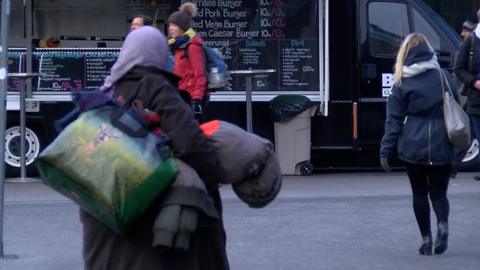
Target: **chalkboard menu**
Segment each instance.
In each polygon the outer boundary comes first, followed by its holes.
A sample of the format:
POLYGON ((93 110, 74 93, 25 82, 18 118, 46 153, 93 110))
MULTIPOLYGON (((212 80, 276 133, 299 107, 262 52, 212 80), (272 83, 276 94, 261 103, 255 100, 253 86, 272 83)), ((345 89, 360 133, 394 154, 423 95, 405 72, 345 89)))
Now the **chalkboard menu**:
MULTIPOLYGON (((24 55, 25 51, 24 49, 10 49, 8 55, 8 72, 11 73, 17 73, 22 72, 22 59, 23 61, 22 55, 24 55)), ((8 78, 8 90, 13 91, 20 91, 22 86, 20 80, 8 78)))
POLYGON ((84 89, 85 81, 85 52, 74 50, 73 51, 65 50, 52 50, 48 51, 41 51, 33 52, 38 66, 38 72, 43 75, 37 80, 36 87, 37 90, 53 91, 63 91, 80 90, 84 89))
POLYGON ((109 74, 111 68, 115 62, 118 56, 119 50, 104 50, 100 51, 96 51, 92 51, 86 52, 85 57, 85 88, 91 90, 95 89, 102 85, 105 79, 109 74))
MULTIPOLYGON (((254 91, 319 91, 319 25, 318 21, 319 1, 305 0, 188 0, 196 3, 199 9, 192 26, 209 46, 219 49, 227 63, 229 70, 264 69, 276 69, 275 73, 255 75, 252 86, 254 91)), ((90 49, 38 49, 33 52, 33 71, 45 75, 33 81, 33 90, 44 91, 70 91, 87 89, 91 90, 101 86, 118 56, 119 49, 101 48, 90 49)), ((24 51, 9 51, 9 72, 25 71, 23 65, 24 51)), ((240 75, 233 74, 229 76, 228 91, 245 91, 245 79, 240 75)), ((20 85, 17 81, 9 81, 9 90, 18 90, 20 85)), ((171 3, 173 13, 181 4, 180 0, 171 3)))
MULTIPOLYGON (((217 48, 223 55, 230 70, 261 69, 275 69, 277 73, 255 75, 253 82, 253 90, 260 91, 317 91, 319 87, 319 28, 318 23, 319 5, 318 1, 305 0, 188 0, 197 4, 199 10, 193 22, 193 27, 209 46, 217 48)), ((229 90, 245 90, 245 79, 239 75, 230 75, 229 90)), ((172 4, 172 12, 176 10, 184 1, 178 1, 172 4)))
POLYGON ((34 52, 34 62, 33 69, 38 71, 43 76, 37 81, 36 90, 43 91, 65 91, 88 90, 92 90, 102 85, 105 77, 109 75, 110 70, 118 56, 119 49, 47 49, 45 50, 38 50, 34 52))
MULTIPOLYGON (((111 68, 118 57, 119 49, 96 49, 37 49, 33 53, 32 71, 42 74, 42 77, 33 79, 32 87, 34 91, 65 91, 92 90, 100 87, 103 83, 106 76, 108 76, 111 68)), ((24 64, 26 55, 25 50, 9 50, 9 72, 25 72, 25 66, 24 64)), ((18 91, 21 87, 20 82, 13 80, 9 80, 9 91, 18 91)))

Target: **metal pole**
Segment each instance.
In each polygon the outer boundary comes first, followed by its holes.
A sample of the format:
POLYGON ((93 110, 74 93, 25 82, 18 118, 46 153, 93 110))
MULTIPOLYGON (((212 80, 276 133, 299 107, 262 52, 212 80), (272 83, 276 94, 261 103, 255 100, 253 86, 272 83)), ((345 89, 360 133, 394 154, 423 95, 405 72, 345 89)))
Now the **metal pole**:
MULTIPOLYGON (((32 0, 26 0, 25 7, 25 21, 26 35, 25 39, 26 43, 26 73, 32 73, 32 52, 33 48, 32 43, 33 30, 32 29, 33 25, 32 20, 33 22, 32 5, 32 0)), ((26 83, 26 97, 31 99, 32 95, 32 80, 27 80, 26 83)), ((22 71, 20 70, 20 72, 24 72, 22 71)))
POLYGON ((40 77, 40 73, 8 73, 8 77, 14 79, 20 80, 22 82, 22 86, 19 94, 20 110, 20 174, 21 172, 20 178, 12 178, 5 181, 10 182, 20 182, 24 183, 29 182, 35 182, 40 181, 35 179, 28 179, 26 176, 26 142, 26 108, 26 82, 36 77, 40 77))
POLYGON ((6 124, 6 100, 8 73, 8 51, 9 23, 11 7, 10 4, 10 0, 2 0, 1 18, 0 39, 0 137, 3 143, 0 143, 0 258, 16 258, 16 256, 7 256, 4 254, 3 231, 4 203, 4 191, 5 169, 5 143, 4 143, 6 124))
POLYGON ((26 177, 26 165, 25 132, 25 127, 26 123, 25 118, 25 91, 26 81, 31 81, 29 80, 23 80, 21 84, 21 89, 19 99, 20 97, 20 169, 21 175, 20 173, 21 181, 23 181, 26 177))
POLYGON ((246 76, 246 104, 247 124, 247 130, 248 132, 252 132, 252 76, 246 76))
POLYGON ((253 128, 253 123, 252 125, 253 120, 252 113, 252 79, 254 75, 259 74, 275 73, 277 71, 274 69, 254 70, 248 69, 250 70, 233 70, 229 71, 229 74, 244 75, 246 76, 246 89, 245 93, 246 103, 246 117, 247 119, 246 128, 248 132, 252 132, 253 128))

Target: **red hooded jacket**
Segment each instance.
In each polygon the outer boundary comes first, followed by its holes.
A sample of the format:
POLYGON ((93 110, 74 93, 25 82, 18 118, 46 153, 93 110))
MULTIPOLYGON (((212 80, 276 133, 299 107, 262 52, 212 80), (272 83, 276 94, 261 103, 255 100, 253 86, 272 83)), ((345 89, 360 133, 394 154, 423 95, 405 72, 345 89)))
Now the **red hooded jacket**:
POLYGON ((202 100, 204 96, 209 95, 207 88, 207 77, 205 73, 205 55, 202 47, 203 41, 201 37, 195 34, 190 40, 187 46, 176 49, 174 55, 174 64, 173 73, 181 78, 178 87, 189 92, 192 99, 202 100), (185 50, 189 50, 186 53, 185 50))

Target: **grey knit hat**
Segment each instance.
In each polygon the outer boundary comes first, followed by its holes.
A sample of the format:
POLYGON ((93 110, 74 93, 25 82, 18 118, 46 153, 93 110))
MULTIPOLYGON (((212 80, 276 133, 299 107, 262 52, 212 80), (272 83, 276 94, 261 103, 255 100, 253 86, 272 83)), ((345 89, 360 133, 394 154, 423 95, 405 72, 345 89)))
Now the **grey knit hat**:
POLYGON ((476 27, 476 23, 474 23, 468 20, 465 20, 462 25, 462 30, 474 31, 476 27))
POLYGON ((186 30, 192 27, 192 19, 196 14, 198 9, 196 5, 192 3, 187 2, 187 3, 182 4, 179 9, 179 10, 171 14, 166 22, 174 24, 180 27, 181 29, 186 30))

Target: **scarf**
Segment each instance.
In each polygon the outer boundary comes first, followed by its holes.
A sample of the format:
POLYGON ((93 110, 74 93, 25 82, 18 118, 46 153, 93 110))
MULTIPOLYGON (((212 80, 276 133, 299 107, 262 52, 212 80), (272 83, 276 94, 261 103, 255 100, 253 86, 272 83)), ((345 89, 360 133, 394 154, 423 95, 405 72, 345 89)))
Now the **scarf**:
POLYGON ((440 69, 440 66, 437 60, 437 56, 435 55, 429 60, 415 63, 409 66, 403 66, 403 73, 402 78, 406 78, 413 77, 426 71, 430 69, 440 69))
POLYGON ((101 90, 108 93, 112 92, 115 84, 135 66, 152 67, 162 70, 166 70, 168 58, 169 55, 167 42, 163 34, 156 28, 149 26, 144 26, 129 33, 126 38, 120 51, 118 59, 112 67, 110 75, 106 78, 101 90))
POLYGON ((172 38, 168 40, 168 45, 169 45, 172 52, 173 54, 175 50, 186 47, 186 45, 191 39, 195 37, 196 33, 192 28, 190 28, 186 30, 184 34, 176 38, 172 38))
POLYGON ((478 25, 477 26, 474 31, 475 36, 478 38, 480 38, 480 24, 478 25))

